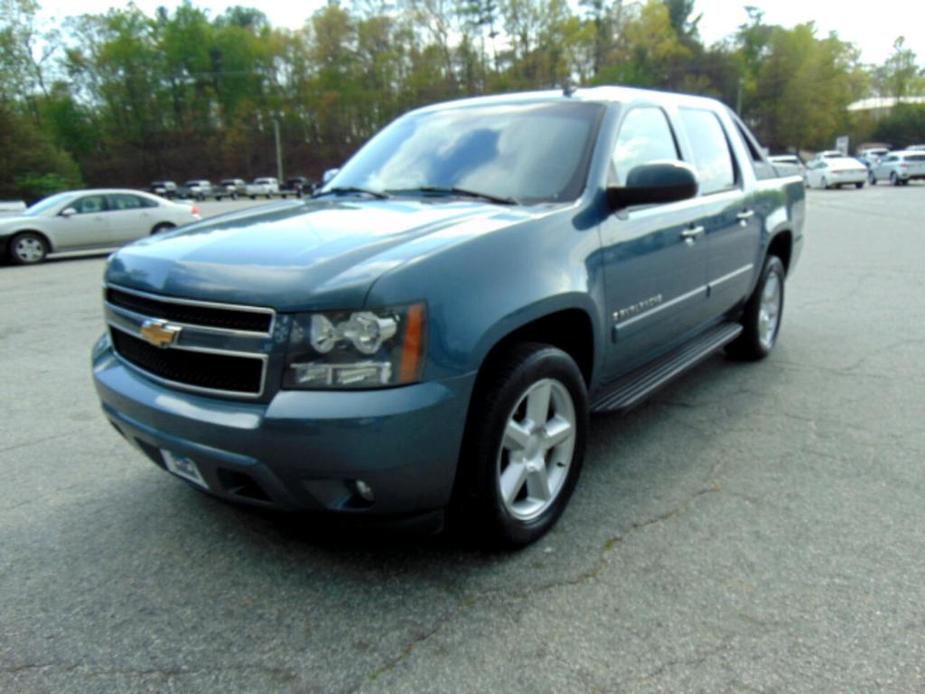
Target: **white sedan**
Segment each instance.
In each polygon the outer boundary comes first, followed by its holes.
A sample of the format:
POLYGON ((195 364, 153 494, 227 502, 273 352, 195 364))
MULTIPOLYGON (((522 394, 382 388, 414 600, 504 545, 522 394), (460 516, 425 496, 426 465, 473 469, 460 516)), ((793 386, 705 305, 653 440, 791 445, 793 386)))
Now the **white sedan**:
POLYGON ((31 264, 40 262, 52 253, 110 249, 140 238, 199 220, 199 209, 189 204, 178 203, 147 193, 131 190, 109 189, 97 189, 58 193, 42 200, 18 214, 0 219, 0 248, 5 248, 14 264, 31 264))
POLYGON ((856 159, 848 157, 829 158, 815 159, 808 164, 806 176, 807 185, 811 187, 826 188, 840 187, 846 185, 853 185, 858 188, 863 188, 868 178, 868 169, 856 159))

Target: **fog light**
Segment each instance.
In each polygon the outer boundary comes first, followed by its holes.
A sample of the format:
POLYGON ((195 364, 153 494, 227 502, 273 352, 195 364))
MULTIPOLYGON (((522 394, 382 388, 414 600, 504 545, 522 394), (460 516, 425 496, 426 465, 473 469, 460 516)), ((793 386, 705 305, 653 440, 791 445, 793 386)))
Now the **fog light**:
POLYGON ((355 480, 354 485, 357 493, 366 501, 372 503, 375 497, 371 486, 362 480, 355 480))

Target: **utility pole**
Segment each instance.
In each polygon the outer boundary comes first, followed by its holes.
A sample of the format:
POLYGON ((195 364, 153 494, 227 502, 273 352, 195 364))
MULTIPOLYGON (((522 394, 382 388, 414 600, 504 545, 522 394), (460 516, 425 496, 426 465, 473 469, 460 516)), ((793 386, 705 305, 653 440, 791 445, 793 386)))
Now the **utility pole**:
POLYGON ((273 120, 275 141, 277 170, 277 178, 281 185, 284 179, 283 174, 283 170, 282 153, 280 135, 278 116, 274 115, 273 120))

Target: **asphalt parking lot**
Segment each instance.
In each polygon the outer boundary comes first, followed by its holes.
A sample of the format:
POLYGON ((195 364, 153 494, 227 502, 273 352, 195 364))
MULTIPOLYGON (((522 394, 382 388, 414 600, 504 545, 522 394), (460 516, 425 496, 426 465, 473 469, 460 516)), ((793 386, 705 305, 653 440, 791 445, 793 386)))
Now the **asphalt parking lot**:
POLYGON ((789 284, 783 329, 775 354, 760 364, 738 365, 717 356, 626 417, 595 418, 582 480, 560 524, 542 542, 515 554, 486 554, 438 540, 329 533, 324 521, 286 520, 242 510, 202 496, 147 462, 115 434, 99 412, 89 373, 89 349, 102 329, 100 303, 101 257, 53 261, 37 267, 0 267, 0 362, 3 366, 0 441, 0 691, 478 691, 903 691, 925 689, 925 383, 922 364, 925 341, 925 186, 810 192, 806 249, 789 284))

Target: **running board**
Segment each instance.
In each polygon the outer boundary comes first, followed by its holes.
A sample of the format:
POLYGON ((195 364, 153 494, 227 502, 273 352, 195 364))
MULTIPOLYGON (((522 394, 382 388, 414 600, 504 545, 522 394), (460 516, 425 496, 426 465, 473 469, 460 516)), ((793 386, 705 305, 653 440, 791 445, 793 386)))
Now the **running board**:
POLYGON ((630 409, 638 404, 656 390, 699 363, 736 338, 742 331, 742 326, 737 323, 724 323, 710 330, 672 352, 628 374, 606 388, 594 401, 591 406, 591 412, 622 412, 630 409))

